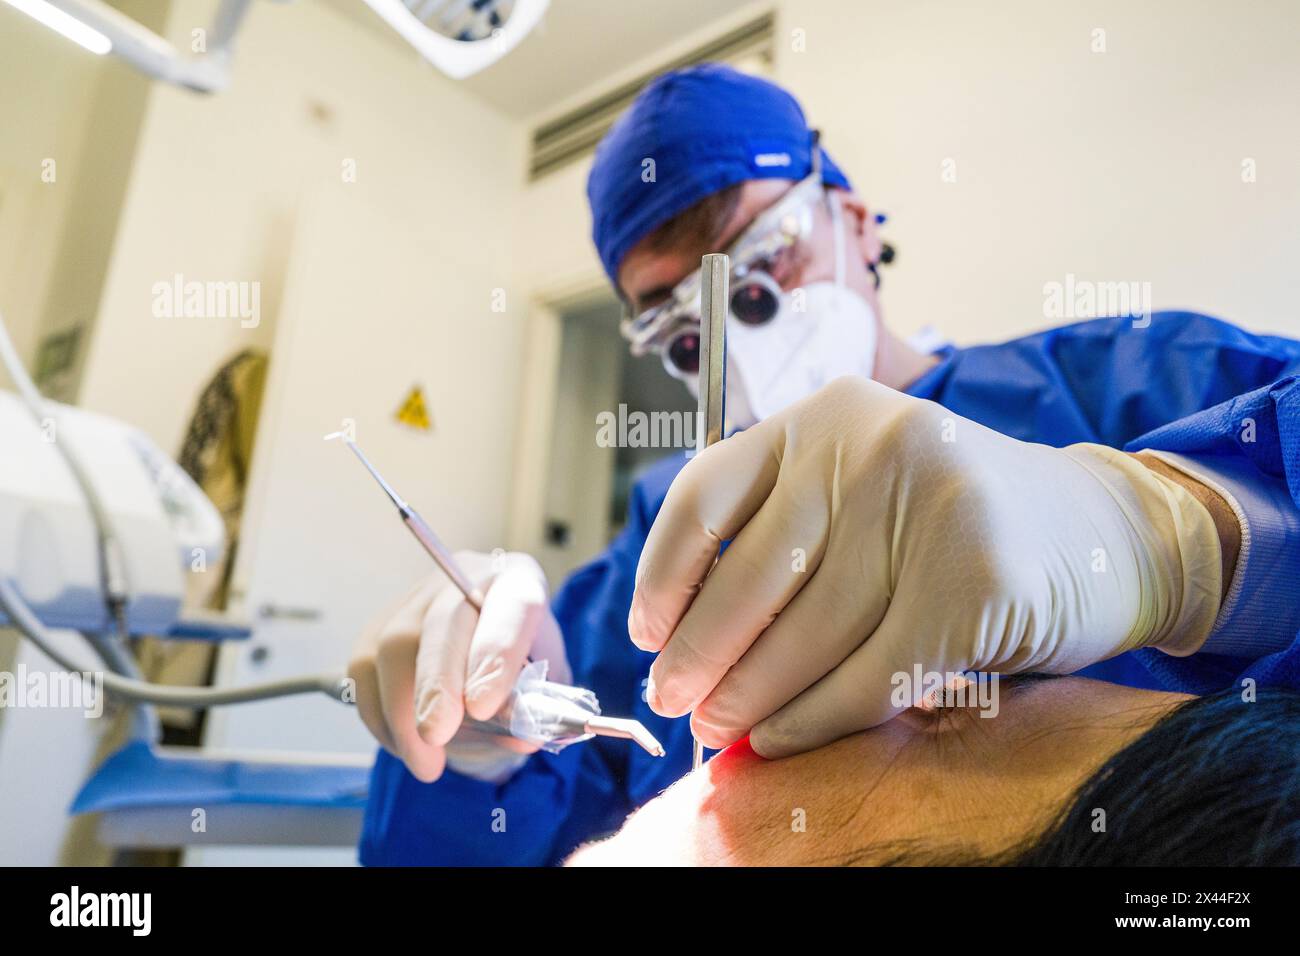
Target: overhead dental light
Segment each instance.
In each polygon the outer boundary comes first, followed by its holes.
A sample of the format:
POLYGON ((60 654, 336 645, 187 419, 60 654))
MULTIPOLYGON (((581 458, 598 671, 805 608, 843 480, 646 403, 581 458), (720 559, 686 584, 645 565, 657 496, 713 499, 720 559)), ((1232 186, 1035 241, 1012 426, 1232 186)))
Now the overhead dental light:
POLYGON ((215 92, 227 87, 234 38, 250 0, 223 0, 210 27, 203 34, 203 52, 185 56, 171 44, 135 20, 100 0, 2 0, 94 53, 102 55, 110 53, 128 62, 148 76, 201 92, 215 92))
POLYGON ((549 0, 363 0, 367 5, 431 64, 453 79, 462 79, 480 71, 509 53, 539 22, 549 5, 549 0))
POLYGON ((112 44, 108 37, 69 15, 46 0, 3 0, 9 5, 28 15, 93 53, 103 55, 111 52, 112 44))
MULTIPOLYGON (((203 93, 218 92, 228 86, 235 37, 251 0, 222 0, 210 27, 203 34, 203 50, 192 55, 184 54, 152 30, 101 0, 0 0, 98 55, 113 54, 154 78, 203 93)), ((367 5, 431 64, 453 79, 463 79, 485 68, 507 54, 538 24, 550 0, 363 0, 367 5)))

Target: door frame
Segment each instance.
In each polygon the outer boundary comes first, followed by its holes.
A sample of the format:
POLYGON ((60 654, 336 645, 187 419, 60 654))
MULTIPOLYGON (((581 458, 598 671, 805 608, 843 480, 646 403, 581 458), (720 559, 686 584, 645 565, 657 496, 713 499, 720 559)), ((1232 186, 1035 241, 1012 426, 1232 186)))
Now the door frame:
POLYGON ((548 486, 538 477, 548 475, 555 424, 555 401, 563 337, 563 316, 568 312, 597 305, 613 298, 606 276, 593 268, 566 280, 542 287, 528 297, 517 416, 515 473, 507 523, 507 548, 535 555, 542 548, 548 486))

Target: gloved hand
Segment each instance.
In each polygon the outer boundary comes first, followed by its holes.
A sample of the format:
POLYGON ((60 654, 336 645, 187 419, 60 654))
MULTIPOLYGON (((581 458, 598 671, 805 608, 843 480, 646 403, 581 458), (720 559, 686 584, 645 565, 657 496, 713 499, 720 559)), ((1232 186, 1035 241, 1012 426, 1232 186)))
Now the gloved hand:
POLYGON ((528 658, 548 661, 550 679, 565 683, 571 678, 560 630, 549 608, 545 577, 534 558, 514 552, 497 557, 462 551, 455 556, 469 578, 484 592, 482 613, 476 611, 440 571, 427 578, 369 627, 356 646, 347 674, 356 681, 356 705, 363 722, 383 747, 401 759, 417 779, 432 783, 446 767, 479 779, 498 782, 509 777, 537 747, 522 741, 461 725, 466 716, 486 721, 502 707, 528 658))
POLYGON ((1220 542, 1209 513, 1185 488, 1119 451, 1088 443, 1061 449, 1014 440, 924 401, 863 379, 842 378, 771 418, 704 451, 675 479, 642 552, 628 624, 635 645, 658 653, 646 693, 657 713, 676 717, 693 710, 692 728, 707 746, 722 747, 750 733, 754 751, 769 758, 799 752, 880 723, 914 702, 895 699, 895 675, 969 670, 1065 673, 1131 649, 1152 645, 1178 655, 1194 653, 1211 630, 1220 602, 1220 542), (733 539, 711 572, 720 541, 733 539))

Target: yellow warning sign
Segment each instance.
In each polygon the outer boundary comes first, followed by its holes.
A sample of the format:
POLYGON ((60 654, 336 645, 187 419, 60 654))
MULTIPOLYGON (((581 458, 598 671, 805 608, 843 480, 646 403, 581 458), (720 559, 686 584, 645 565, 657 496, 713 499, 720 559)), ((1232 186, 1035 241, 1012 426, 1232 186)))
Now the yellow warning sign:
POLYGON ((433 428, 421 387, 417 385, 412 387, 395 416, 397 421, 409 427, 424 431, 429 431, 433 428))

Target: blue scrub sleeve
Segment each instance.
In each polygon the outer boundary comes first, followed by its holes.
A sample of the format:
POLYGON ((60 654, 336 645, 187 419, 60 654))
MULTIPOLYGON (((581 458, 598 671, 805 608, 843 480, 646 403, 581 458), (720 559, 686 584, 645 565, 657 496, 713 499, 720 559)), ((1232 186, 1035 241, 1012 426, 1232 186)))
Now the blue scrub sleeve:
POLYGON ((1229 594, 1205 646, 1192 658, 1181 660, 1153 651, 1143 651, 1144 662, 1175 688, 1204 694, 1250 677, 1260 684, 1278 684, 1300 689, 1300 377, 1290 376, 1154 430, 1129 444, 1127 449, 1172 452, 1169 462, 1198 477, 1229 501, 1242 525, 1242 544, 1229 594))
POLYGON ((508 780, 500 784, 485 783, 449 770, 434 784, 424 784, 415 779, 398 759, 381 750, 372 771, 371 790, 360 847, 360 861, 366 866, 538 866, 551 862, 559 825, 570 807, 576 766, 581 754, 573 747, 557 755, 537 754, 508 780))
POLYGON ((1284 649, 1300 630, 1300 512, 1281 480, 1262 475, 1243 459, 1224 456, 1187 456, 1164 452, 1154 452, 1171 465, 1197 479, 1230 503, 1240 525, 1241 537, 1235 569, 1215 625, 1201 650, 1213 653, 1247 657, 1284 649))

